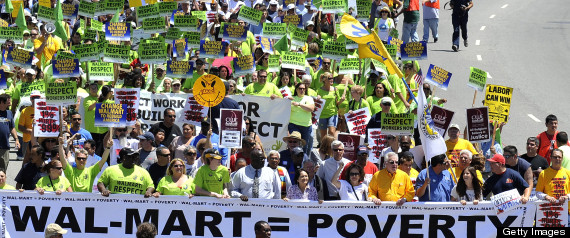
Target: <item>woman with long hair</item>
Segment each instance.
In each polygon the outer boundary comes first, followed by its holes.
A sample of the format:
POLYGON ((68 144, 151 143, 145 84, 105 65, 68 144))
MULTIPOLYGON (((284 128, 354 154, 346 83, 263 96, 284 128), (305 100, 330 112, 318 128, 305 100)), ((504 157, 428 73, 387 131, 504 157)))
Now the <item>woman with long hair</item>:
MULTIPOLYGON (((306 91, 307 89, 306 85, 300 82, 295 85, 295 89, 292 97, 290 97, 291 101, 291 109, 290 122, 288 126, 289 133, 292 133, 293 131, 297 131, 301 133, 301 137, 306 141, 312 140, 311 132, 312 120, 312 112, 314 109, 314 101, 311 97, 306 95, 306 91)), ((303 149, 307 154, 312 147, 312 143, 307 143, 303 149)))
POLYGON ((190 197, 188 198, 193 198, 194 188, 193 179, 186 174, 186 170, 184 161, 178 158, 174 158, 170 163, 168 167, 166 172, 166 176, 161 179, 158 184, 155 193, 153 193, 153 196, 158 198, 161 195, 184 195, 190 197))
POLYGON ((340 200, 359 201, 366 201, 368 188, 366 184, 363 183, 365 174, 363 168, 359 165, 353 162, 348 168, 344 170, 344 179, 339 181, 340 174, 344 167, 344 164, 341 163, 332 178, 331 182, 339 191, 340 200))
POLYGON ((466 202, 473 202, 474 205, 477 205, 479 201, 483 199, 482 190, 482 181, 479 181, 476 175, 476 169, 472 165, 463 170, 456 186, 452 189, 451 196, 451 201, 460 201, 461 205, 466 205, 466 202))
POLYGON ((35 190, 39 193, 43 195, 45 191, 51 191, 56 192, 56 195, 61 195, 62 192, 73 192, 71 185, 68 179, 62 176, 63 170, 62 163, 58 160, 53 159, 47 164, 43 167, 43 171, 48 174, 40 179, 36 184, 36 188, 35 190))
POLYGON ((185 149, 189 146, 192 140, 195 136, 195 128, 194 124, 184 123, 182 127, 182 133, 184 133, 180 136, 177 136, 174 138, 169 146, 170 151, 174 153, 174 158, 183 158, 185 149))
POLYGON ((308 184, 309 178, 308 172, 305 169, 301 168, 295 172, 295 180, 297 184, 290 186, 287 192, 287 197, 282 200, 288 201, 292 199, 299 200, 317 201, 322 204, 323 200, 318 200, 318 193, 315 187, 308 184))
MULTIPOLYGON (((377 82, 374 88, 374 94, 366 98, 367 103, 368 102, 371 115, 373 115, 381 111, 382 111, 381 105, 381 101, 383 97, 390 97, 390 95, 385 84, 381 82, 377 82)), ((389 111, 393 112, 392 108, 395 108, 393 107, 389 108, 392 109, 389 111)))
POLYGON ((336 128, 338 124, 338 106, 345 100, 345 96, 340 97, 338 90, 333 86, 333 82, 334 78, 332 74, 326 72, 321 75, 320 80, 323 86, 317 90, 318 99, 319 98, 325 99, 325 104, 321 113, 319 120, 319 127, 321 138, 328 134, 336 138, 337 132, 336 128))

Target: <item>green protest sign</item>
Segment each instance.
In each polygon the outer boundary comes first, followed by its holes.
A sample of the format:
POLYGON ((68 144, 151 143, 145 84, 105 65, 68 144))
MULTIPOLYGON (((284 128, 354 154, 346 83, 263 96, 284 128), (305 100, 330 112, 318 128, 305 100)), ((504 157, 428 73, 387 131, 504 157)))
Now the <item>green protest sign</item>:
POLYGON ((178 39, 182 37, 182 33, 179 29, 174 27, 170 27, 167 32, 165 37, 165 41, 168 43, 173 41, 171 40, 175 40, 178 39))
POLYGON ((147 33, 145 33, 143 29, 132 29, 131 27, 132 32, 131 33, 131 43, 133 44, 137 44, 142 40, 151 38, 151 34, 147 33))
POLYGON ((113 81, 114 79, 114 72, 113 63, 99 62, 92 62, 88 64, 88 74, 89 80, 94 81, 113 81))
POLYGON ((174 16, 174 26, 182 31, 196 31, 199 21, 198 23, 198 19, 196 16, 176 15, 178 16, 174 16))
POLYGON ((0 42, 3 43, 7 40, 12 40, 17 44, 21 44, 23 41, 23 33, 19 28, 15 27, 0 27, 0 42))
POLYGON ((95 6, 95 13, 94 15, 96 16, 107 15, 103 12, 105 12, 105 6, 104 2, 107 0, 102 0, 98 2, 95 6))
POLYGON ((310 32, 306 30, 299 28, 296 27, 291 33, 290 36, 292 46, 293 45, 304 47, 310 32))
POLYGON ((393 59, 397 57, 396 56, 398 52, 398 46, 396 45, 385 45, 386 48, 388 52, 393 59))
POLYGON ((103 23, 93 19, 91 19, 91 24, 89 28, 90 29, 101 32, 104 32, 104 25, 103 23))
POLYGON ((412 135, 414 128, 414 114, 412 113, 393 114, 389 113, 382 113, 381 116, 382 124, 381 122, 382 128, 382 134, 389 135, 399 136, 408 135, 412 135))
POLYGON ((269 55, 268 62, 268 66, 267 71, 270 72, 279 72, 280 70, 280 56, 278 55, 269 55))
POLYGON ((159 15, 159 4, 150 4, 152 5, 147 5, 136 8, 138 20, 142 20, 155 17, 159 15))
POLYGON ((317 9, 321 9, 320 8, 322 4, 322 0, 313 0, 313 4, 317 9))
POLYGON ((281 39, 281 37, 287 33, 287 25, 284 23, 264 23, 263 26, 262 35, 267 38, 272 39, 281 39))
POLYGON ((399 34, 398 30, 394 29, 396 28, 391 28, 393 29, 389 32, 389 35, 393 38, 399 39, 397 38, 399 38, 399 34))
POLYGON ((345 9, 347 5, 347 1, 343 0, 322 0, 322 4, 321 5, 322 9, 322 13, 327 14, 345 13, 345 9))
MULTIPOLYGON (((115 14, 118 8, 119 9, 123 9, 124 5, 124 0, 106 0, 101 2, 103 2, 104 9, 103 13, 108 15, 109 14, 115 14)), ((100 4, 101 6, 101 3, 100 4)))
POLYGON ((70 52, 63 51, 59 51, 56 55, 57 56, 56 58, 57 60, 62 59, 78 59, 77 55, 70 52))
POLYGON ((339 66, 339 74, 359 74, 360 62, 358 58, 345 58, 344 60, 343 58, 339 66))
POLYGON ((197 49, 200 47, 200 32, 184 32, 184 33, 183 37, 187 39, 188 48, 197 49))
POLYGON ((263 12, 243 5, 242 6, 239 11, 238 20, 242 20, 250 24, 257 26, 260 24, 261 18, 263 14, 263 12))
POLYGON ((45 96, 47 102, 53 104, 66 106, 75 104, 77 101, 77 86, 75 81, 69 81, 65 83, 46 83, 45 90, 45 96))
POLYGON ((333 59, 339 61, 347 57, 347 51, 345 42, 326 41, 323 44, 322 57, 327 58, 333 59))
MULTIPOLYGON (((98 3, 94 2, 90 2, 83 0, 82 0, 79 5, 78 11, 78 15, 83 16, 90 18, 93 18, 95 14, 98 3)), ((86 27, 82 28, 85 29, 85 28, 86 27)))
POLYGON ((469 81, 467 85, 472 88, 478 91, 483 92, 485 88, 487 77, 487 72, 484 71, 480 69, 472 67, 470 67, 470 72, 469 81))
POLYGON ((158 33, 162 33, 166 31, 166 29, 164 17, 155 17, 151 18, 148 18, 143 20, 143 22, 142 27, 145 33, 151 34, 158 33))
POLYGON ((141 43, 138 50, 139 57, 140 61, 144 64, 162 64, 166 63, 167 57, 167 52, 164 43, 148 42, 146 43, 141 43))
POLYGON ((72 46, 72 49, 75 53, 80 62, 92 61, 99 60, 100 56, 100 50, 98 46, 97 42, 96 42, 92 44, 84 44, 76 45, 72 46))
POLYGON ((305 55, 301 53, 291 52, 284 52, 284 53, 281 57, 282 64, 282 68, 296 69, 301 70, 305 70, 305 55))
POLYGON ((193 11, 192 10, 191 15, 194 16, 203 21, 207 21, 207 18, 206 11, 193 11))
POLYGON ((369 21, 370 17, 370 16, 372 1, 368 0, 356 0, 356 4, 357 14, 356 19, 360 21, 365 21, 365 22, 369 21))
POLYGON ((123 45, 107 44, 104 51, 103 60, 104 62, 121 63, 129 63, 130 61, 129 55, 130 50, 130 46, 128 45, 123 45))
POLYGON ((89 40, 96 41, 97 37, 97 31, 95 30, 90 29, 86 29, 85 28, 84 33, 82 37, 82 40, 91 39, 89 40))
POLYGON ((170 17, 171 16, 173 11, 177 10, 178 4, 175 0, 174 2, 161 2, 154 4, 159 6, 159 15, 162 17, 166 17, 166 16, 170 17))
POLYGON ((42 6, 38 6, 37 19, 41 21, 48 22, 54 22, 57 20, 54 9, 42 6))

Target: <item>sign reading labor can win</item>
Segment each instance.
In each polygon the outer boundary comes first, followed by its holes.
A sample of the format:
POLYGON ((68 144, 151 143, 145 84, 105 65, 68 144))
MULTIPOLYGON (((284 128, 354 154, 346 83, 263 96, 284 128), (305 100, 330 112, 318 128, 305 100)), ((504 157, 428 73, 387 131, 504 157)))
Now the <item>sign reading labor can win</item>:
POLYGON ((381 122, 382 128, 382 133, 396 136, 407 135, 412 135, 414 127, 414 121, 413 114, 411 113, 394 114, 390 113, 382 113, 381 116, 382 124, 381 122))
POLYGON ((111 41, 130 41, 130 24, 127 24, 127 22, 107 22, 109 23, 105 23, 105 36, 106 40, 111 41))
POLYGON ((79 60, 77 59, 59 59, 57 60, 52 60, 52 66, 53 76, 51 76, 55 79, 61 78, 80 77, 79 66, 79 60))
POLYGON ((96 103, 94 126, 98 127, 123 127, 127 126, 127 104, 96 103))
POLYGON ((226 92, 224 84, 222 80, 218 76, 211 74, 207 74, 202 76, 197 79, 193 86, 193 93, 194 97, 199 104, 205 106, 209 107, 213 107, 217 105, 222 101, 225 96, 226 92))
POLYGON ((419 42, 409 42, 401 45, 401 59, 404 60, 422 60, 427 59, 427 44, 424 40, 419 42))
POLYGON ((447 90, 452 75, 453 74, 440 67, 430 64, 426 75, 425 80, 428 83, 436 86, 444 90, 447 90))
POLYGON ((508 117, 509 117, 513 88, 497 85, 492 85, 487 85, 484 103, 489 109, 489 119, 500 123, 503 122, 508 122, 508 117))
POLYGON ((47 102, 54 105, 64 105, 62 106, 74 105, 77 101, 77 83, 74 81, 70 81, 63 83, 52 83, 46 82, 45 93, 47 102))
POLYGON ((241 141, 242 137, 241 135, 242 131, 243 117, 243 110, 229 109, 221 109, 220 114, 220 140, 219 144, 227 148, 237 148, 241 147, 242 142, 241 141))
POLYGON ((45 99, 34 99, 35 106, 34 104, 35 109, 34 118, 35 122, 34 127, 34 137, 58 137, 60 132, 60 111, 58 105, 48 104, 45 99))

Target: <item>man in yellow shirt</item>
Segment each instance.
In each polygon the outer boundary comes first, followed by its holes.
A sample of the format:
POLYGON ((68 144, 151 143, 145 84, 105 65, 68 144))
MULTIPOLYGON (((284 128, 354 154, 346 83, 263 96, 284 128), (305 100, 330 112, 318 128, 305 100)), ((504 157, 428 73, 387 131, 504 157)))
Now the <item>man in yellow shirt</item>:
POLYGON ((459 159, 459 154, 462 150, 466 149, 472 152, 472 154, 478 154, 473 145, 467 140, 459 138, 460 127, 456 124, 450 124, 448 131, 449 139, 445 141, 447 148, 446 154, 451 163, 451 167, 457 167, 459 159))
MULTIPOLYGON (((570 171, 565 168, 561 166, 563 158, 563 151, 559 149, 553 149, 550 156, 551 160, 551 167, 548 168, 540 173, 536 187, 537 197, 540 199, 546 200, 552 203, 559 202, 563 202, 569 199, 570 189, 570 171)), ((570 210, 569 215, 570 217, 570 210)))
POLYGON ((368 200, 373 202, 377 205, 381 205, 381 201, 396 201, 396 205, 400 206, 408 201, 412 201, 415 194, 414 187, 407 173, 397 169, 398 165, 398 154, 391 152, 386 155, 385 169, 382 170, 375 173, 369 185, 369 191, 368 200))
POLYGON ((36 57, 39 59, 38 66, 41 66, 42 56, 46 62, 49 62, 57 51, 62 48, 61 40, 56 39, 52 34, 45 31, 45 25, 42 25, 40 28, 42 36, 34 40, 34 46, 36 57))
MULTIPOLYGON (((457 185, 458 180, 461 175, 461 174, 465 168, 469 167, 472 161, 472 155, 473 155, 470 150, 465 149, 460 151, 459 159, 457 167, 453 167, 448 169, 451 174, 454 181, 457 185)), ((484 181, 481 173, 478 169, 477 171, 476 169, 477 177, 482 184, 484 181)))

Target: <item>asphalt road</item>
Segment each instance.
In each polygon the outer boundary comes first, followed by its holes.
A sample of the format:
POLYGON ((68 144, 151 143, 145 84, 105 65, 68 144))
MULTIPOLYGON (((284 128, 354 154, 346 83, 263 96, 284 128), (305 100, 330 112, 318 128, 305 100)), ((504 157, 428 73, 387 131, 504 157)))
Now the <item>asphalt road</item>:
MULTIPOLYGON (((525 153, 526 137, 535 136, 545 130, 544 119, 549 114, 558 115, 560 131, 569 131, 570 108, 567 104, 567 93, 570 89, 570 82, 564 78, 568 77, 565 70, 569 67, 566 63, 570 61, 570 42, 570 13, 565 0, 552 0, 544 4, 528 0, 477 0, 469 13, 468 33, 469 47, 465 48, 461 43, 459 52, 454 52, 451 48, 452 31, 451 11, 440 9, 439 41, 434 44, 432 36, 428 45, 428 60, 419 61, 422 69, 426 70, 432 64, 442 67, 453 74, 448 90, 435 89, 435 95, 449 100, 445 107, 456 112, 453 122, 462 126, 466 125, 465 109, 472 106, 474 89, 467 87, 470 66, 487 71, 491 76, 486 83, 508 86, 514 89, 509 123, 503 128, 502 139, 504 145, 516 145, 521 153, 525 153)), ((8 184, 15 185, 14 179, 21 166, 21 162, 16 160, 16 154, 11 152, 11 161, 7 172, 8 184)), ((480 106, 484 96, 478 92, 475 106, 480 106)), ((421 40, 423 33, 423 23, 419 22, 418 31, 421 40)), ((447 1, 441 0, 441 6, 447 1)), ((401 33, 401 23, 398 28, 401 33)))

